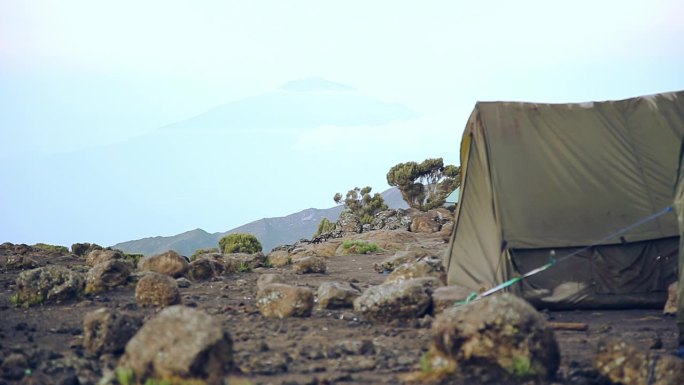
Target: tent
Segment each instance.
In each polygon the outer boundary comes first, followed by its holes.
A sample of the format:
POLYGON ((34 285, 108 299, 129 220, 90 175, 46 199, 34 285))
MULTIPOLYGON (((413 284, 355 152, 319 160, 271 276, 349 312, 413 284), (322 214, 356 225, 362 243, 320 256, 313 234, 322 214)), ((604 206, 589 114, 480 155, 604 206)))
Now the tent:
POLYGON ((613 101, 566 104, 552 104, 505 102, 478 102, 468 120, 461 143, 462 182, 452 238, 444 261, 448 271, 448 282, 482 291, 548 263, 552 255, 563 262, 508 288, 540 307, 557 308, 577 308, 644 307, 661 305, 665 302, 667 284, 677 280, 676 272, 679 234, 676 216, 671 212, 623 233, 622 229, 672 204, 681 142, 684 132, 684 91, 613 101))

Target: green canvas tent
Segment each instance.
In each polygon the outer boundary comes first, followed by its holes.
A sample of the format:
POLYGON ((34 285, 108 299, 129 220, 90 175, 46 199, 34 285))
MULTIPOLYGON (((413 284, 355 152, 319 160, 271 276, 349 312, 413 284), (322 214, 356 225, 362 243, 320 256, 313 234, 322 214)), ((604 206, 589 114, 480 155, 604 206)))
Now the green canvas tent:
POLYGON ((551 104, 504 102, 478 102, 467 123, 461 143, 462 182, 454 230, 445 262, 448 270, 448 282, 479 290, 487 289, 548 263, 553 250, 557 259, 581 251, 549 269, 509 288, 538 306, 554 308, 653 306, 664 303, 667 284, 677 280, 676 272, 679 233, 676 216, 671 212, 623 234, 598 241, 672 204, 681 139, 684 134, 684 91, 614 101, 567 104, 551 104))

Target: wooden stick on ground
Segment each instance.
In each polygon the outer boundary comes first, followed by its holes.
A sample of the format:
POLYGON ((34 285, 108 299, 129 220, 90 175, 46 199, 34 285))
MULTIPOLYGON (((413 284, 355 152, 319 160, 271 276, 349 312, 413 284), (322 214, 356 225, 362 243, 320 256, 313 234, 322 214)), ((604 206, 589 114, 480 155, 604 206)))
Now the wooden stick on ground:
POLYGON ((568 322, 548 322, 549 326, 555 330, 579 331, 584 331, 588 330, 588 323, 568 322))

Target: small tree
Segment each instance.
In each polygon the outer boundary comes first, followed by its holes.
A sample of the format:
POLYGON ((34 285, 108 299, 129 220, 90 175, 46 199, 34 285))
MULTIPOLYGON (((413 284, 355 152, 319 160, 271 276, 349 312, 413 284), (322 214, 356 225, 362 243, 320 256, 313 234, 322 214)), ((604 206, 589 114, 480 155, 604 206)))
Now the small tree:
POLYGON ((327 218, 323 218, 319 224, 316 232, 313 236, 313 238, 315 238, 321 235, 321 234, 330 232, 334 230, 336 225, 327 218))
MULTIPOLYGON (((344 202, 345 207, 350 210, 355 217, 357 217, 362 224, 368 224, 372 222, 375 214, 388 208, 380 194, 376 192, 372 197, 371 194, 372 187, 367 186, 361 189, 357 187, 347 192, 344 202)), ((340 193, 336 193, 333 199, 338 204, 342 203, 342 196, 340 193)))
POLYGON ((387 175, 387 181, 390 186, 396 186, 400 191, 403 198, 410 207, 425 211, 438 207, 443 205, 447 196, 460 186, 460 167, 449 165, 444 166, 442 157, 433 159, 427 159, 421 163, 411 162, 397 164, 390 169, 387 175))
POLYGON ((262 251, 262 246, 258 240, 254 235, 242 233, 234 233, 222 237, 219 242, 219 248, 223 254, 234 253, 240 253, 253 254, 262 251))

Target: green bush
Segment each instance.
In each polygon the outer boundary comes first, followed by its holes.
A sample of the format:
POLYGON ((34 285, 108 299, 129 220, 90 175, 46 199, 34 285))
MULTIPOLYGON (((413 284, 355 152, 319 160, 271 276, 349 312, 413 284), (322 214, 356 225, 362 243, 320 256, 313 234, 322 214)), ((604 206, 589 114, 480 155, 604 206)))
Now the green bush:
POLYGON ((335 222, 331 222, 328 218, 323 218, 319 224, 316 232, 313 236, 314 239, 322 234, 330 232, 334 230, 336 226, 335 222))
POLYGON ((122 253, 124 257, 124 259, 131 261, 134 265, 135 266, 137 266, 139 261, 145 256, 142 254, 134 254, 122 253))
POLYGON ((189 261, 193 261, 198 257, 204 254, 213 253, 219 253, 219 249, 217 248, 205 248, 203 249, 198 249, 193 253, 189 259, 191 260, 189 261))
POLYGON ((69 254, 70 252, 68 248, 64 246, 53 245, 42 243, 38 243, 34 245, 32 247, 42 250, 50 252, 54 252, 62 254, 69 254))
POLYGON ((336 193, 333 198, 336 204, 344 203, 345 207, 363 224, 371 224, 376 213, 389 209, 380 193, 370 194, 372 189, 369 185, 361 189, 357 187, 347 192, 344 200, 342 200, 342 196, 340 193, 336 193))
POLYGON ((262 251, 262 246, 258 240, 254 235, 242 233, 235 233, 227 235, 220 239, 219 244, 219 248, 223 254, 232 253, 240 253, 253 254, 262 251))
POLYGON ((345 240, 342 245, 347 252, 351 254, 365 254, 377 252, 377 251, 382 250, 375 244, 360 240, 345 240))

